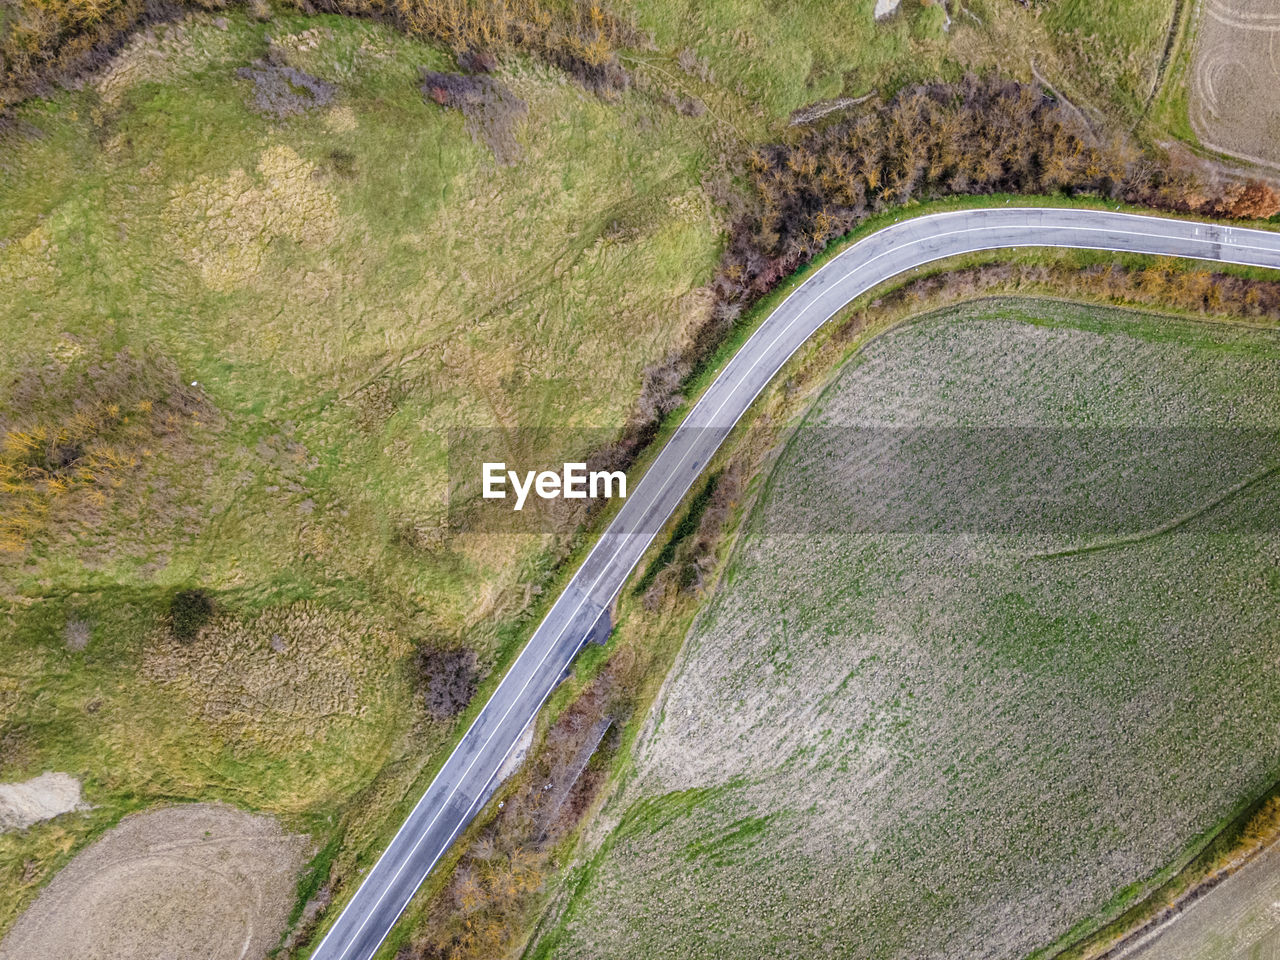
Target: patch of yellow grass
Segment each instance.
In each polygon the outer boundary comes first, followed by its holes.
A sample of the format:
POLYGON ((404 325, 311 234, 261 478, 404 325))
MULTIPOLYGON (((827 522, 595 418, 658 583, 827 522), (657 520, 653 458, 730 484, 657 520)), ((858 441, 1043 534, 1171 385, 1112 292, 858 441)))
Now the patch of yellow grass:
POLYGON ((213 622, 194 643, 181 644, 163 630, 148 643, 142 672, 230 741, 275 752, 303 750, 338 724, 359 723, 373 718, 367 691, 389 667, 409 654, 409 644, 396 634, 349 611, 337 611, 306 602, 269 610, 251 621, 224 614, 213 622))
POLYGON ((262 152, 254 177, 239 168, 221 178, 202 176, 174 191, 164 215, 173 240, 181 246, 190 262, 197 266, 205 283, 214 290, 225 291, 249 284, 262 267, 270 241, 283 236, 312 249, 332 242, 338 231, 338 200, 312 177, 316 165, 303 159, 289 146, 275 145, 262 152))
POLYGON ((50 514, 59 506, 69 509, 73 503, 89 514, 106 503, 108 495, 123 485, 125 476, 151 453, 145 445, 178 422, 172 414, 153 418, 151 403, 132 417, 116 403, 87 404, 54 422, 26 425, 5 431, 0 439, 0 555, 21 555, 42 532, 50 514))
POLYGON ((1280 836, 1280 797, 1271 797, 1266 802, 1248 823, 1242 834, 1239 846, 1251 851, 1275 843, 1280 836))
POLYGON ((334 133, 347 133, 355 131, 358 127, 358 122, 355 114, 350 106, 337 106, 329 110, 324 118, 327 127, 334 133))
POLYGON ((46 284, 53 280, 56 271, 54 259, 58 249, 57 244, 53 242, 47 223, 41 223, 15 242, 7 245, 0 245, 0 288, 14 285, 39 283, 46 284))

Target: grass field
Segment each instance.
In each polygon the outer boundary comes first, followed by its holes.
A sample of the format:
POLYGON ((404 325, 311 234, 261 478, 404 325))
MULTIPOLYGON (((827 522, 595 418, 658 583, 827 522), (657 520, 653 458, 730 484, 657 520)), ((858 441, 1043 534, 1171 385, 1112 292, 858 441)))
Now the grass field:
POLYGON ((1274 622, 1280 499, 1275 454, 1276 333, 1042 301, 998 300, 947 310, 881 336, 850 361, 786 445, 717 592, 699 618, 596 839, 568 884, 572 894, 531 952, 539 958, 685 956, 1023 957, 1111 917, 1195 853, 1201 839, 1272 782, 1278 746, 1271 705, 1280 691, 1280 633, 1274 622), (1033 508, 1029 495, 1049 477, 1057 496, 1033 508), (1261 447, 1234 441, 1269 436, 1261 447))
POLYGON ((1139 115, 1156 91, 1163 56, 1178 4, 1152 0, 1058 0, 1045 6, 1044 24, 1056 40, 1057 48, 1078 75, 1089 78, 1086 87, 1092 91, 1111 90, 1118 101, 1123 103, 1131 117, 1139 115))
MULTIPOLYGON (((416 86, 419 66, 453 69, 446 54, 369 22, 279 15, 270 23, 202 16, 141 35, 83 90, 28 105, 0 135, 0 338, 0 421, 6 440, 0 568, 0 782, 58 769, 82 777, 93 811, 0 837, 0 931, 69 852, 123 813, 156 800, 215 797, 292 816, 319 835, 397 758, 430 756, 450 734, 412 702, 409 656, 414 644, 468 643, 491 665, 557 552, 550 537, 465 535, 446 526, 447 440, 451 428, 544 424, 616 431, 636 400, 643 366, 666 354, 707 306, 700 292, 718 253, 719 224, 699 185, 706 152, 700 122, 638 96, 607 104, 552 70, 515 61, 501 76, 533 118, 517 127, 520 158, 501 167, 456 113, 426 102, 416 86), (278 120, 255 110, 251 82, 236 73, 269 48, 337 89, 332 103, 278 120), (221 611, 198 642, 186 648, 169 640, 164 622, 171 590, 206 587, 221 611)), ((403 779, 360 803, 374 837, 391 826, 403 779)))
POLYGON ((694 75, 704 71, 715 83, 761 106, 767 115, 783 115, 815 100, 891 90, 906 82, 956 76, 961 70, 991 68, 1030 80, 1033 66, 1052 83, 1128 119, 1135 118, 1152 91, 1175 6, 1174 0, 1060 0, 1033 10, 1002 0, 979 0, 951 5, 950 17, 940 3, 903 0, 895 14, 877 23, 873 15, 876 0, 848 0, 837 5, 793 0, 777 3, 760 0, 718 0, 714 3, 691 3, 686 0, 635 0, 634 15, 638 25, 651 32, 661 50, 687 50, 693 55, 685 61, 694 75))

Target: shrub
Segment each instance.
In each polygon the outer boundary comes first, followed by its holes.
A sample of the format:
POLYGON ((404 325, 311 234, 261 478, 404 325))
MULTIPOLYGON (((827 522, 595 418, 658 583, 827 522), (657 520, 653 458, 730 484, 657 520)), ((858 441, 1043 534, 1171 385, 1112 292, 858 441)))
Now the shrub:
POLYGON ((1256 180, 1245 182, 1232 182, 1224 186, 1212 212, 1239 219, 1268 219, 1280 212, 1280 196, 1268 185, 1256 180))
POLYGON ((170 601, 170 615, 172 635, 181 643, 191 643, 198 635, 200 630, 212 617, 215 611, 214 598, 204 589, 186 589, 175 592, 170 601))
POLYGON ((239 76, 252 81, 254 93, 254 104, 258 112, 280 119, 331 103, 336 90, 333 85, 292 67, 265 60, 257 60, 252 66, 241 68, 236 72, 239 76))
POLYGON ((908 86, 886 103, 870 103, 862 110, 816 128, 805 128, 785 141, 758 147, 749 158, 748 171, 754 203, 735 225, 716 283, 722 300, 752 301, 766 292, 831 242, 872 214, 909 201, 955 194, 1086 192, 1111 196, 1120 193, 1129 173, 1133 153, 1121 142, 1101 142, 1071 111, 1048 99, 1038 87, 1000 78, 968 76, 960 83, 908 86))
POLYGON ((426 98, 441 106, 458 109, 463 113, 467 129, 474 142, 490 147, 499 163, 512 163, 518 158, 520 150, 515 134, 517 123, 527 114, 527 106, 505 84, 491 76, 436 72, 423 70, 421 74, 421 90, 426 98))
POLYGON ((461 853, 453 874, 429 903, 427 920, 417 941, 401 948, 396 960, 485 960, 520 952, 515 943, 547 891, 546 879, 555 865, 554 858, 558 843, 571 833, 601 794, 608 765, 602 761, 618 747, 617 738, 606 735, 631 706, 622 700, 627 683, 635 682, 615 656, 549 726, 544 736, 532 749, 492 819, 478 828, 461 853))
POLYGON ((425 648, 418 651, 416 665, 425 708, 432 718, 440 721, 449 720, 463 711, 475 695, 481 675, 477 656, 474 650, 466 648, 425 648))
POLYGON ((489 73, 496 69, 498 63, 497 59, 491 51, 480 49, 466 49, 457 54, 457 60, 460 68, 464 71, 470 73, 489 73))
POLYGON ((357 159, 354 153, 340 148, 334 148, 329 154, 330 165, 335 174, 343 179, 351 179, 355 177, 357 170, 357 159))

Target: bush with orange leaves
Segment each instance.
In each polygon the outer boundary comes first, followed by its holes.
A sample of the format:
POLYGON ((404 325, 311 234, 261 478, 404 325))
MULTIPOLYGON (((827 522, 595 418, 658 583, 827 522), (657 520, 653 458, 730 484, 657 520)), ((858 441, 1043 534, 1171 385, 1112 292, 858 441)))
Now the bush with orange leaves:
POLYGON ((1216 199, 1213 208, 1207 212, 1238 219, 1268 219, 1280 211, 1280 196, 1267 184, 1257 180, 1249 181, 1233 181, 1225 185, 1216 199))

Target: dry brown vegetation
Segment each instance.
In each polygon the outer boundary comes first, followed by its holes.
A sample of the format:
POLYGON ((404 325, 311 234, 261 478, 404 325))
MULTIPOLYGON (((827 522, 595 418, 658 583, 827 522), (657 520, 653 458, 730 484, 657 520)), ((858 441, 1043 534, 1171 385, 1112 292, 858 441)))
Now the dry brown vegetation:
POLYGON ((227 614, 214 617, 193 641, 182 641, 161 630, 152 638, 142 666, 142 674, 181 701, 215 733, 240 752, 259 746, 277 752, 301 756, 317 737, 324 736, 332 742, 345 735, 356 739, 369 734, 361 720, 380 711, 382 704, 371 700, 384 665, 398 662, 407 652, 405 640, 361 614, 324 608, 310 601, 287 607, 274 607, 250 620, 227 614))
POLYGON ((424 933, 397 954, 397 960, 479 960, 508 955, 523 933, 555 866, 557 847, 570 835, 597 798, 608 777, 605 762, 617 739, 609 735, 634 709, 635 660, 616 656, 549 726, 525 764, 515 785, 503 794, 502 807, 491 821, 475 832, 461 856, 445 889, 433 899, 424 933))
POLYGON ((1039 87, 993 77, 970 76, 959 83, 909 87, 887 102, 876 102, 817 129, 806 128, 791 140, 757 148, 748 159, 753 202, 735 226, 718 282, 722 297, 749 301, 763 294, 835 239, 872 214, 908 201, 957 194, 1078 192, 1116 194, 1126 179, 1134 153, 1121 141, 1101 145, 1075 114, 1049 100, 1039 87))
MULTIPOLYGON (((57 358, 47 366, 28 368, 20 374, 0 412, 0 555, 22 555, 49 523, 59 521, 84 522, 90 520, 143 463, 185 436, 191 425, 211 413, 197 392, 182 385, 173 366, 162 359, 122 351, 104 363, 88 365, 72 375, 57 358)), ((77 344, 68 340, 67 363, 74 362, 77 344)))
MULTIPOLYGON (((615 54, 619 46, 636 44, 638 36, 626 22, 606 11, 597 0, 368 0, 290 0, 292 5, 305 12, 330 12, 385 20, 414 35, 441 41, 476 63, 483 63, 491 50, 522 50, 559 66, 599 93, 616 90, 627 85, 627 76, 615 54)), ((185 9, 220 10, 240 5, 238 0, 188 0, 154 5, 143 0, 18 0, 0 21, 0 111, 85 70, 105 63, 132 31, 145 22, 173 18, 185 9)))
POLYGON ((1039 289, 1076 297, 1086 292, 1090 298, 1120 304, 1173 308, 1208 316, 1233 316, 1280 321, 1280 282, 1255 279, 1201 269, 1187 269, 1173 261, 1159 261, 1145 267, 1129 267, 1117 262, 1080 267, 1070 263, 993 263, 963 268, 913 281, 873 304, 878 313, 894 314, 944 302, 952 302, 1001 291, 1039 289))
POLYGON ((227 292, 251 282, 261 269, 273 241, 284 236, 312 250, 333 242, 339 231, 338 197, 315 178, 316 164, 306 160, 290 147, 281 145, 264 150, 252 175, 239 167, 223 177, 203 175, 174 189, 164 214, 170 240, 183 251, 189 263, 197 266, 206 285, 227 292))
POLYGON ((1143 157, 1137 147, 1120 135, 1100 134, 1085 125, 1078 111, 1049 98, 1042 88, 993 76, 969 76, 958 83, 908 87, 886 102, 873 103, 819 128, 806 128, 785 141, 756 148, 749 157, 750 201, 736 221, 717 282, 718 295, 726 302, 749 302, 764 294, 833 241, 873 214, 912 200, 963 194, 1007 193, 1093 195, 1130 200, 1162 208, 1241 218, 1265 218, 1280 210, 1280 198, 1263 182, 1205 183, 1196 168, 1143 157))
POLYGON ((1266 801, 1245 827, 1241 836, 1239 846, 1249 850, 1270 846, 1280 838, 1280 797, 1273 796, 1266 801))
POLYGON ((691 501, 684 518, 678 523, 667 544, 637 583, 635 591, 643 595, 646 609, 655 611, 673 592, 697 593, 708 585, 716 569, 718 546, 731 510, 742 495, 744 482, 743 462, 735 460, 724 470, 710 475, 700 493, 691 501))
MULTIPOLYGON (((106 62, 130 32, 147 18, 146 0, 29 0, 10 5, 0 21, 0 110, 49 89, 52 83, 106 62)), ((222 0, 193 0, 189 7, 196 9, 217 9, 228 5, 222 0)))

